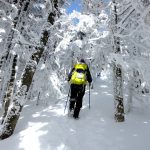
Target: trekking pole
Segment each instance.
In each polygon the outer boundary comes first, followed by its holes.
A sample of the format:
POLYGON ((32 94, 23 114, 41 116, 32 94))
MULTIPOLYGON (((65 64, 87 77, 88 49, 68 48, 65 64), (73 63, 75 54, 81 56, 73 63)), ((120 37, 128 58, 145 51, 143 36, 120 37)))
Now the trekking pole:
POLYGON ((69 90, 66 103, 65 105, 64 114, 66 109, 67 108, 67 104, 69 99, 71 88, 70 86, 69 90))
POLYGON ((89 85, 89 110, 90 108, 90 83, 89 85))

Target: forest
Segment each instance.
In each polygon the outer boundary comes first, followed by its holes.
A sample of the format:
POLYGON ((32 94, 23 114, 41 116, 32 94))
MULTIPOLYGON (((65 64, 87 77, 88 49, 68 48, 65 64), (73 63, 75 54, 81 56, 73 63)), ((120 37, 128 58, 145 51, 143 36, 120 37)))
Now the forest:
POLYGON ((53 103, 57 104, 62 98, 68 94, 68 87, 67 76, 74 63, 80 58, 84 58, 89 66, 93 80, 91 90, 94 90, 99 79, 105 71, 108 81, 111 77, 114 82, 110 83, 113 89, 113 114, 111 114, 115 123, 126 122, 126 114, 130 114, 137 103, 145 110, 150 108, 150 77, 149 79, 150 70, 149 66, 150 60, 150 0, 80 0, 81 12, 73 10, 70 14, 66 10, 74 0, 0 0, 0 87, 0 139, 2 140, 12 136, 15 130, 22 113, 27 104, 31 106, 34 101, 37 107, 43 105, 48 107, 53 103))

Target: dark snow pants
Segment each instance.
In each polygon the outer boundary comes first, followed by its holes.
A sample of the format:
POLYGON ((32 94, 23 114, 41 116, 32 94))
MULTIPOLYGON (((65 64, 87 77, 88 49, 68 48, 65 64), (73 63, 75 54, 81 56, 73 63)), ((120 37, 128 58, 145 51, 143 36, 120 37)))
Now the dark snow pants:
POLYGON ((83 97, 85 93, 85 85, 79 85, 71 84, 71 91, 70 100, 70 104, 69 108, 70 110, 74 109, 74 113, 73 117, 78 118, 80 110, 82 106, 83 97))

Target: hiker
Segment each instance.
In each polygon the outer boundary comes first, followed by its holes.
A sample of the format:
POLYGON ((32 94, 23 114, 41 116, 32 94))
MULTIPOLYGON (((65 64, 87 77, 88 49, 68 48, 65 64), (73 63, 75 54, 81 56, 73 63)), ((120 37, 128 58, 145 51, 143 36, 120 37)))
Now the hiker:
POLYGON ((69 110, 68 115, 73 115, 74 118, 77 119, 79 118, 79 113, 82 106, 82 102, 84 94, 85 94, 85 90, 87 82, 88 81, 90 87, 92 80, 91 74, 90 72, 87 64, 86 64, 84 59, 82 59, 77 63, 75 64, 68 76, 68 81, 71 83, 70 88, 71 88, 70 99, 69 110))

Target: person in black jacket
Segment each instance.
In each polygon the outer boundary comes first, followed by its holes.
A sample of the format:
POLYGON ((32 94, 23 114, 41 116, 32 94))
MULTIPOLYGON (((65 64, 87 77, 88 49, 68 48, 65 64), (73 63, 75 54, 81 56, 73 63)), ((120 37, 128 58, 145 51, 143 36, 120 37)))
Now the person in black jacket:
POLYGON ((79 118, 79 113, 82 106, 83 97, 85 93, 86 83, 88 82, 90 86, 92 81, 91 73, 90 73, 88 65, 86 64, 84 59, 82 59, 78 62, 80 63, 75 64, 68 76, 68 82, 69 80, 71 84, 70 87, 71 91, 70 94, 70 100, 69 109, 68 116, 73 115, 74 118, 77 119, 79 118), (85 75, 85 79, 77 79, 76 77, 79 73, 80 77, 82 74, 83 78, 85 75))

